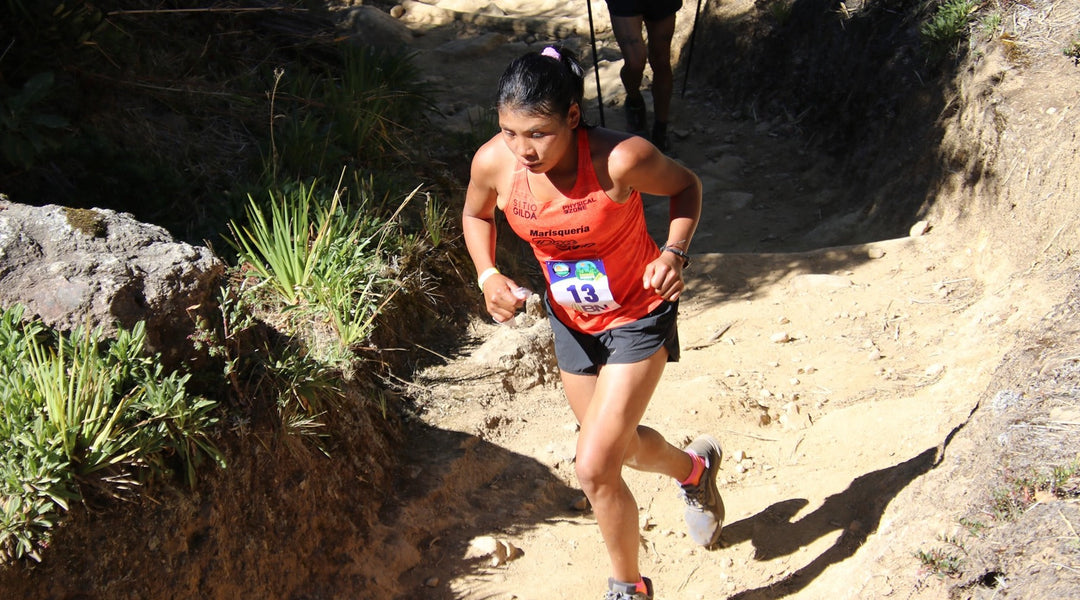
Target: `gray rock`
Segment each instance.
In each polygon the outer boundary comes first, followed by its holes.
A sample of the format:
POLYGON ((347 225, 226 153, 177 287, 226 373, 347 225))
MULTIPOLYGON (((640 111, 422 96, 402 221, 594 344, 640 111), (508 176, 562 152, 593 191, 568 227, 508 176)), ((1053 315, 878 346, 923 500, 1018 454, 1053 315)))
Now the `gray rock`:
POLYGON ((455 39, 436 48, 438 52, 460 58, 481 56, 489 53, 508 42, 505 35, 495 32, 489 32, 473 38, 455 39))
POLYGON ((484 365, 493 370, 501 372, 504 387, 516 393, 546 384, 553 384, 560 380, 550 326, 539 296, 534 294, 526 303, 526 310, 507 323, 499 326, 485 343, 473 353, 471 360, 477 364, 484 365))
POLYGON ((358 6, 347 9, 340 22, 340 27, 353 33, 357 39, 372 46, 383 48, 396 48, 408 46, 414 37, 413 32, 397 18, 375 7, 367 6, 358 6))
POLYGON ((0 195, 0 304, 5 308, 18 303, 50 327, 67 332, 79 326, 100 327, 107 336, 115 332, 117 327, 130 328, 140 321, 146 321, 148 351, 161 353, 165 365, 174 366, 193 352, 188 336, 194 331, 195 315, 211 305, 225 267, 208 249, 178 242, 163 228, 139 222, 129 214, 101 209, 74 209, 52 205, 36 207, 14 203, 0 195))

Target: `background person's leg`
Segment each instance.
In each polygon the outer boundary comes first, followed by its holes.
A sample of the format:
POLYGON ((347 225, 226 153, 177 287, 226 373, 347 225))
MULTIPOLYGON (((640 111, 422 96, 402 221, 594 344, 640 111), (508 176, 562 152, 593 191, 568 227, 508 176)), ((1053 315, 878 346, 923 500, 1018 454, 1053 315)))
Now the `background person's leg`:
POLYGON ((648 52, 643 35, 643 18, 639 16, 625 17, 611 16, 612 28, 623 58, 623 65, 620 71, 620 76, 626 93, 627 127, 631 132, 644 132, 646 127, 645 103, 640 91, 644 71, 648 57, 648 52))
POLYGON ((652 91, 654 107, 653 143, 666 150, 666 128, 669 121, 670 106, 673 89, 673 73, 671 63, 671 48, 675 27, 676 16, 673 14, 662 20, 644 22, 648 37, 647 51, 649 64, 652 70, 652 91))

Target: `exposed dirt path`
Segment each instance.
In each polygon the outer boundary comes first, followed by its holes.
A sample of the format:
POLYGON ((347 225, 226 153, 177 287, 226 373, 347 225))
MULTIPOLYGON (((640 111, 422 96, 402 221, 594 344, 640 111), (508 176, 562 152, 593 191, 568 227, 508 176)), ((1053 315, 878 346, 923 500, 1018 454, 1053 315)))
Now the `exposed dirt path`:
MULTIPOLYGON (((844 566, 871 534, 888 529, 885 510, 903 489, 937 464, 950 437, 969 420, 1014 338, 1050 310, 1067 284, 1017 276, 1013 265, 988 262, 986 239, 952 240, 932 223, 925 235, 856 246, 832 247, 851 223, 821 221, 817 208, 830 197, 829 161, 808 151, 793 129, 724 111, 693 89, 674 103, 675 156, 697 172, 705 183, 706 203, 680 319, 684 358, 668 369, 644 419, 678 445, 705 431, 719 437, 725 450, 721 483, 729 517, 719 549, 696 548, 682 533, 682 507, 673 482, 628 471, 626 476, 641 509, 642 568, 656 583, 658 599, 775 598, 791 594, 803 598, 946 597, 945 582, 926 573, 914 553, 936 540, 927 531, 947 532, 957 526, 953 516, 927 514, 919 532, 889 531, 896 550, 873 573, 844 566)), ((577 510, 573 471, 574 421, 557 385, 528 382, 547 363, 544 322, 527 320, 515 331, 478 321, 462 354, 417 376, 413 391, 428 432, 416 455, 439 458, 416 470, 415 498, 427 497, 390 522, 426 540, 426 555, 402 581, 410 598, 519 599, 599 597, 609 567, 598 529, 587 511, 577 510), (511 544, 506 562, 469 546, 470 539, 486 536, 511 544)), ((465 130, 489 102, 498 74, 512 58, 541 42, 532 34, 514 34, 501 19, 477 25, 460 20, 432 28, 433 21, 414 17, 413 26, 426 32, 418 41, 420 64, 453 91, 443 99, 449 126, 465 130)), ((606 6, 593 7, 601 43, 601 86, 609 102, 619 103, 618 54, 606 26, 606 6)), ((498 2, 500 18, 556 21, 554 15, 526 3, 498 2)), ((571 15, 564 40, 591 62, 586 29, 571 15)), ((651 228, 665 227, 665 199, 648 199, 651 228)), ((689 2, 680 13, 679 48, 686 42, 695 7, 689 2)), ((490 5, 438 3, 470 14, 499 12, 490 5)), ((619 106, 605 107, 607 126, 622 126, 619 106)))

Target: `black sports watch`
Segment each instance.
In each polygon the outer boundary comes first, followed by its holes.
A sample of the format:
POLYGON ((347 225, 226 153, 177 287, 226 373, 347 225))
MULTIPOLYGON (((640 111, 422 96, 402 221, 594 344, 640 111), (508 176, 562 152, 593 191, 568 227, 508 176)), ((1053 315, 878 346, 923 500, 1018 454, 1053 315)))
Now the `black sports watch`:
POLYGON ((678 256, 683 259, 683 268, 685 269, 690 266, 691 262, 690 256, 684 251, 676 247, 666 245, 660 247, 660 252, 670 252, 678 256))

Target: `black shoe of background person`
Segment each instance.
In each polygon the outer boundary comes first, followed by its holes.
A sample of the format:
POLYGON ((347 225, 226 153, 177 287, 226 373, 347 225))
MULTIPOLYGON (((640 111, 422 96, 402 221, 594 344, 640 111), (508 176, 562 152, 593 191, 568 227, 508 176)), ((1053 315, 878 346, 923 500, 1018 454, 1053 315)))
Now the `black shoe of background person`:
POLYGON ((646 119, 646 104, 643 96, 638 95, 628 95, 625 101, 626 120, 628 132, 636 134, 644 134, 647 128, 646 119))
POLYGON ((662 152, 666 153, 670 150, 670 146, 667 134, 667 123, 656 121, 654 124, 652 134, 652 143, 662 152))

